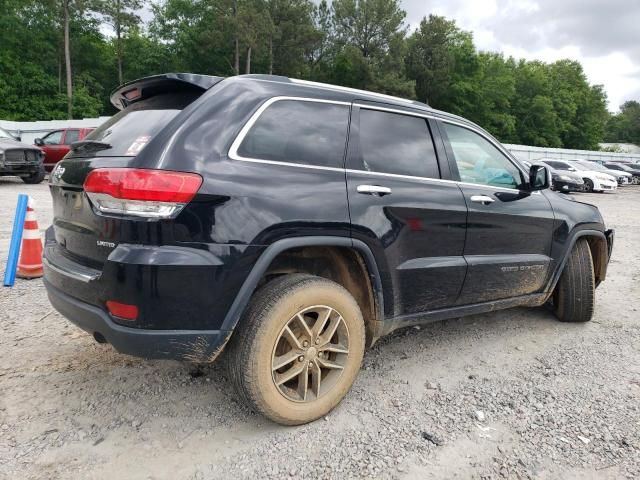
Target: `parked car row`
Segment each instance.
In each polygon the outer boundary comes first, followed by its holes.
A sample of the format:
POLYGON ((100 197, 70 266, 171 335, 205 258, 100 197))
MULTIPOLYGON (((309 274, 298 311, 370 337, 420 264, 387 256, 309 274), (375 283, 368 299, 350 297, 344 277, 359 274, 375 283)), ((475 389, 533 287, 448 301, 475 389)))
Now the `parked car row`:
POLYGON ((56 165, 71 149, 73 144, 84 140, 94 129, 90 128, 68 128, 51 131, 41 138, 36 138, 32 146, 0 127, 0 176, 18 176, 26 183, 34 184, 41 183, 45 178, 46 172, 51 172, 56 165))
POLYGON ((635 164, 616 162, 599 162, 587 160, 561 160, 544 158, 530 162, 524 162, 527 166, 540 165, 547 167, 550 171, 552 176, 552 189, 566 193, 575 192, 597 192, 616 191, 619 186, 640 184, 640 164, 635 164))
POLYGON ((92 132, 95 128, 66 128, 57 130, 50 132, 41 138, 36 138, 34 142, 45 154, 44 167, 47 172, 51 172, 55 166, 70 150, 73 143, 84 140, 88 134, 92 132))

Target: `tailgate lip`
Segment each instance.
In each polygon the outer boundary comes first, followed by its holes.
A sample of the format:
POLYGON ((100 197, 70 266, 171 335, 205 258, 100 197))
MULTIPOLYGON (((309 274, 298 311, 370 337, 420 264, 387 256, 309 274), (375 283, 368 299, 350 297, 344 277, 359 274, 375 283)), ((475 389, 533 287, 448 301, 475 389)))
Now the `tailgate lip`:
POLYGON ((102 273, 101 271, 88 267, 76 264, 76 263, 55 252, 56 244, 45 245, 43 258, 42 261, 45 268, 45 275, 47 268, 52 270, 66 277, 86 283, 99 279, 102 273), (72 268, 72 265, 78 267, 80 268, 72 268))

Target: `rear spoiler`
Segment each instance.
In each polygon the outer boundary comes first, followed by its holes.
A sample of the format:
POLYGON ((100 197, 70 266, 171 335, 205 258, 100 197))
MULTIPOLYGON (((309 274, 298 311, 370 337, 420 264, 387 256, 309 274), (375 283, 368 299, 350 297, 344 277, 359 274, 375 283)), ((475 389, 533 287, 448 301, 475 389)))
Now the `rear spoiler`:
POLYGON ((143 78, 123 84, 113 91, 110 97, 110 101, 118 110, 122 110, 132 103, 164 93, 180 91, 199 91, 204 92, 221 81, 224 77, 183 73, 167 73, 143 78))

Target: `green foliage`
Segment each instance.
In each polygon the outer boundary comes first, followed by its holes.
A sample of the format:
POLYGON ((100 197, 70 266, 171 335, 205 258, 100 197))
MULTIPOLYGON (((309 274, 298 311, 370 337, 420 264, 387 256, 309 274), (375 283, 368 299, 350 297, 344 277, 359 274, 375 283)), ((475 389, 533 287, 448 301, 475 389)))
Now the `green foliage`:
POLYGON ((626 101, 620 108, 620 112, 610 117, 606 126, 606 133, 605 137, 607 142, 623 142, 640 144, 640 102, 636 101, 626 101))
POLYGON ((505 142, 544 146, 594 149, 602 139, 640 143, 640 103, 628 101, 615 116, 608 115, 603 87, 590 85, 579 62, 565 60, 552 63, 518 60, 494 53, 476 51, 471 33, 461 30, 454 21, 434 14, 424 18, 417 29, 409 33, 400 0, 225 0, 150 0, 152 19, 143 26, 137 10, 149 0, 0 0, 0 118, 22 120, 65 118, 67 110, 63 40, 63 3, 70 5, 70 38, 73 90, 73 117, 113 114, 108 95, 120 82, 173 70, 227 76, 240 72, 267 73, 326 82, 426 101, 433 107, 470 118, 505 142))
POLYGON ((416 93, 419 100, 426 102, 435 108, 446 110, 455 113, 462 113, 465 104, 469 101, 469 96, 474 96, 473 87, 469 83, 477 73, 478 65, 477 57, 471 35, 459 29, 454 22, 439 16, 431 15, 421 21, 420 26, 408 40, 409 46, 406 61, 408 75, 416 80, 416 93))

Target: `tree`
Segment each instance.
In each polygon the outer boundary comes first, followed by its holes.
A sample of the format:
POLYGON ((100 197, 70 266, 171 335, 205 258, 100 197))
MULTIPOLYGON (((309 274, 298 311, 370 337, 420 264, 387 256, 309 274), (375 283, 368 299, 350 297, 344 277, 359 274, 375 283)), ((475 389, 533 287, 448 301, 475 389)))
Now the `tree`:
POLYGON ((605 138, 607 142, 623 142, 640 144, 640 102, 636 101, 626 101, 620 108, 620 112, 611 116, 606 125, 606 133, 605 138))
POLYGON ((505 59, 502 54, 490 53, 480 53, 477 58, 478 62, 478 69, 477 74, 473 79, 475 94, 473 98, 473 103, 464 114, 472 120, 482 126, 502 141, 509 143, 517 143, 518 139, 516 133, 516 118, 513 113, 512 106, 516 92, 515 70, 515 61, 511 58, 505 59))
POLYGON ((551 83, 547 71, 547 67, 544 63, 536 61, 528 62, 521 60, 515 68, 516 92, 513 104, 513 111, 516 118, 516 129, 519 142, 527 145, 553 147, 562 147, 562 141, 560 137, 559 120, 551 96, 551 83))
POLYGON ((144 6, 146 0, 97 0, 96 9, 113 29, 115 33, 115 45, 117 64, 118 84, 124 84, 123 67, 123 59, 124 53, 123 44, 124 46, 123 38, 131 29, 138 26, 140 19, 136 12, 144 6))
POLYGON ((306 76, 309 68, 307 61, 311 58, 315 50, 322 40, 323 34, 316 27, 314 23, 314 14, 315 8, 312 2, 308 0, 266 0, 271 24, 267 28, 267 37, 268 63, 266 73, 277 74, 299 77, 306 76))
POLYGON ((478 62, 471 34, 460 30, 453 21, 433 15, 422 20, 419 28, 409 39, 409 44, 406 65, 408 76, 416 81, 416 92, 418 99, 438 108, 461 114, 469 110, 469 103, 473 101, 474 94, 473 89, 475 84, 473 79, 478 69, 478 62))
POLYGON ((363 58, 380 58, 386 54, 395 37, 402 36, 405 32, 404 21, 407 14, 400 7, 398 0, 335 0, 332 5, 337 41, 344 45, 350 45, 359 49, 363 58))
POLYGON ((402 58, 406 31, 404 23, 406 14, 400 7, 398 0, 336 0, 332 3, 333 25, 333 32, 335 36, 335 70, 327 77, 334 82, 343 85, 414 97, 413 84, 404 77, 404 65, 397 61, 402 58))

